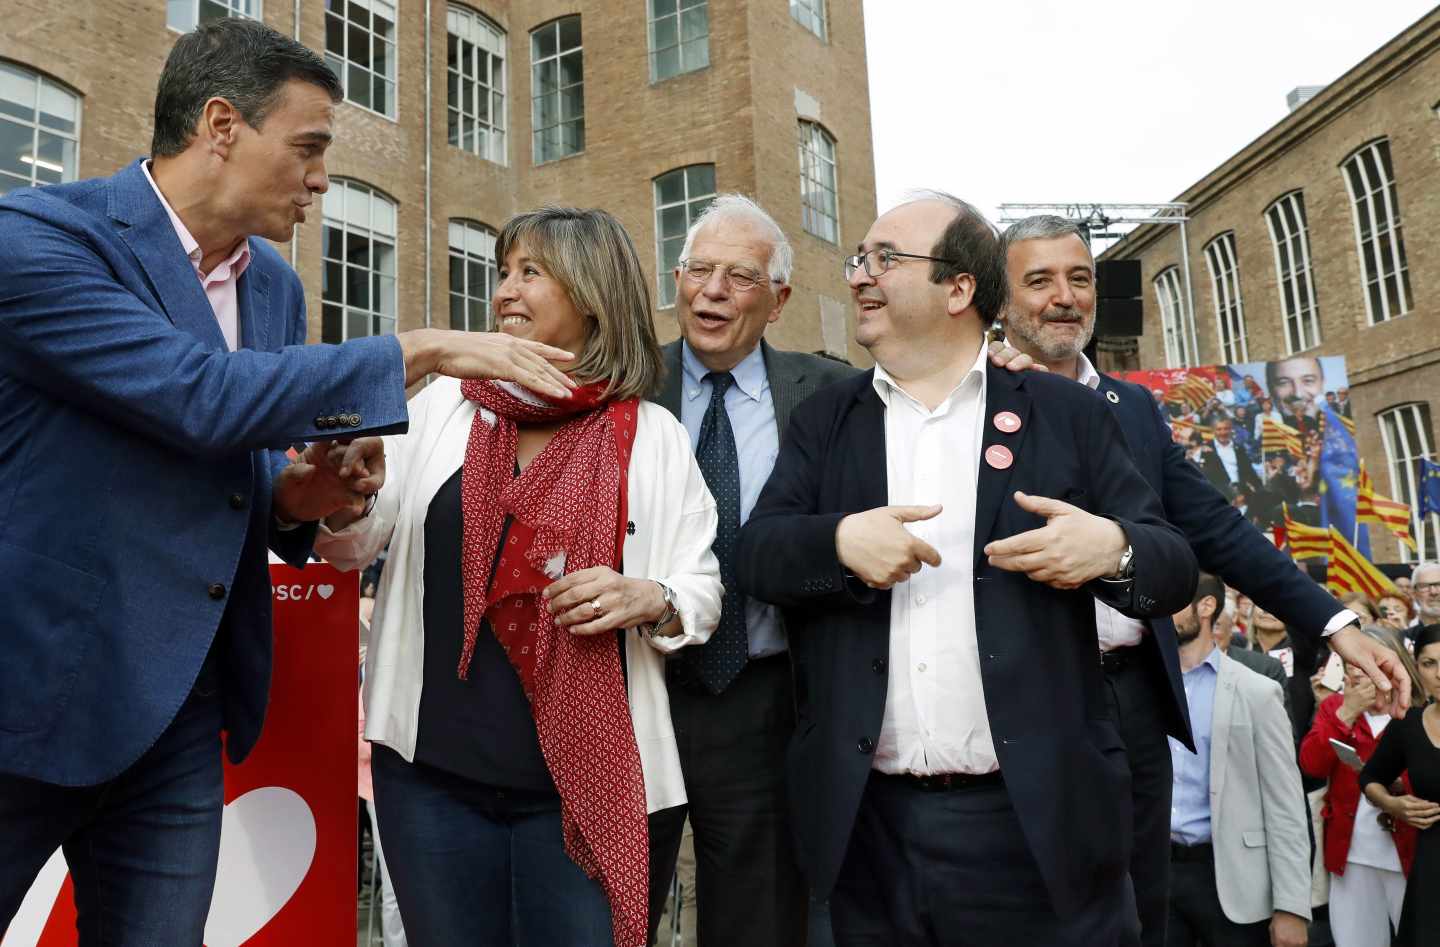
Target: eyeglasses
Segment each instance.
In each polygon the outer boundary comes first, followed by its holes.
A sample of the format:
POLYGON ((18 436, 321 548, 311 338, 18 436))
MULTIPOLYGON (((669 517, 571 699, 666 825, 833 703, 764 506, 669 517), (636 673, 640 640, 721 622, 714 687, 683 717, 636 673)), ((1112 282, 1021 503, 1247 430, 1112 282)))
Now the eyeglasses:
POLYGON ((844 258, 844 276, 847 281, 851 279, 856 271, 862 267, 870 278, 877 278, 891 268, 897 260, 921 260, 951 264, 956 261, 930 256, 901 252, 886 248, 878 248, 844 258))
POLYGON ((718 268, 722 272, 722 280, 737 292, 746 292, 762 284, 771 283, 781 283, 782 281, 756 272, 747 268, 731 266, 718 266, 710 261, 692 260, 679 260, 679 266, 686 278, 695 284, 702 285, 708 282, 711 276, 718 268))
POLYGON ((1415 592, 1427 593, 1440 593, 1440 582, 1429 582, 1425 583, 1416 583, 1412 585, 1415 592))

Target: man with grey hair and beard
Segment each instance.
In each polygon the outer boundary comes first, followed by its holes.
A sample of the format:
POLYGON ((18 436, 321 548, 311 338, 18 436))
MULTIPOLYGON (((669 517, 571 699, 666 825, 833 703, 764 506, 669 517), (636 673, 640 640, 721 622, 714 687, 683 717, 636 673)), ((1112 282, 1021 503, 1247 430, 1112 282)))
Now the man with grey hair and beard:
POLYGON ((1440 564, 1433 562, 1423 562, 1416 566, 1411 574, 1410 593, 1416 606, 1417 614, 1413 627, 1440 623, 1440 564))
POLYGON ((714 548, 725 590, 721 620, 709 642, 671 660, 666 670, 670 705, 689 803, 654 815, 651 824, 651 940, 675 866, 687 812, 695 846, 698 947, 796 947, 805 943, 808 892, 794 855, 783 782, 785 750, 795 726, 795 703, 785 627, 776 608, 743 595, 735 585, 734 542, 771 472, 792 408, 819 388, 856 372, 847 365, 808 354, 776 350, 762 339, 789 299, 793 252, 781 228, 758 204, 737 193, 717 197, 691 226, 674 273, 680 339, 662 349, 667 378, 655 399, 685 424, 720 517, 714 548))
MULTIPOLYGON (((1096 307, 1096 269, 1086 235, 1075 221, 1053 216, 1034 216, 1011 225, 1003 236, 1010 296, 1001 320, 1008 345, 992 344, 992 360, 1015 370, 1035 364, 1101 392, 1120 423, 1137 467, 1160 496, 1168 519, 1187 537, 1203 571, 1217 574, 1303 635, 1326 636, 1333 650, 1368 673, 1380 690, 1399 696, 1399 708, 1408 703, 1409 678, 1392 653, 1361 633, 1358 618, 1303 574, 1235 509, 1185 457, 1149 392, 1143 387, 1098 374, 1083 352, 1093 332, 1096 307)), ((1174 631, 1168 618, 1137 622, 1097 602, 1097 628, 1111 701, 1131 767, 1136 835, 1131 870, 1145 945, 1164 944, 1167 913, 1172 768, 1167 734, 1186 741, 1190 729, 1174 631)))

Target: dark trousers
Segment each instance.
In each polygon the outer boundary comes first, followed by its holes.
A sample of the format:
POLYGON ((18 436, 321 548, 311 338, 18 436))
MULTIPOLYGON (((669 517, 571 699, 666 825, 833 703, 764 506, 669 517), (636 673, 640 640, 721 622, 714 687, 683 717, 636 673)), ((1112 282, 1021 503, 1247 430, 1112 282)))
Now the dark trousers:
POLYGON ((805 944, 809 893, 795 859, 784 790, 784 754, 794 728, 793 686, 787 654, 751 661, 729 687, 719 696, 703 692, 676 675, 684 670, 672 665, 669 700, 689 804, 654 814, 651 821, 651 942, 673 874, 686 815, 692 824, 696 860, 697 938, 699 947, 798 947, 805 944))
POLYGON ((1237 924, 1226 917, 1220 904, 1216 887, 1213 853, 1207 844, 1188 851, 1182 850, 1183 858, 1172 861, 1170 878, 1169 922, 1165 947, 1266 947, 1270 944, 1269 923, 1265 921, 1248 924, 1237 924))
POLYGON ((82 947, 194 947, 202 942, 215 884, 223 809, 223 777, 220 736, 222 717, 218 670, 208 660, 188 698, 153 747, 120 775, 96 786, 72 788, 0 774, 0 933, 7 928, 40 870, 55 850, 62 848, 73 882, 79 940, 82 947))
POLYGON ((1162 701, 1168 697, 1157 688, 1163 685, 1142 661, 1139 648, 1124 649, 1123 667, 1105 672, 1111 712, 1126 748, 1131 775, 1134 820, 1131 876, 1144 947, 1162 947, 1166 942, 1170 826, 1173 774, 1169 743, 1163 728, 1162 701))
POLYGON ((609 902, 599 882, 588 878, 564 851, 559 796, 531 791, 496 789, 426 765, 407 763, 395 750, 376 744, 372 762, 377 819, 384 827, 384 852, 410 947, 456 947, 460 945, 495 945, 499 947, 610 947, 613 941, 609 902))
POLYGON ((903 778, 871 773, 830 907, 837 947, 1107 947, 1135 943, 1137 935, 1131 887, 1121 878, 1074 916, 1062 919, 1054 913, 1039 867, 1027 845, 1007 790, 1002 786, 931 791, 916 787, 903 778))

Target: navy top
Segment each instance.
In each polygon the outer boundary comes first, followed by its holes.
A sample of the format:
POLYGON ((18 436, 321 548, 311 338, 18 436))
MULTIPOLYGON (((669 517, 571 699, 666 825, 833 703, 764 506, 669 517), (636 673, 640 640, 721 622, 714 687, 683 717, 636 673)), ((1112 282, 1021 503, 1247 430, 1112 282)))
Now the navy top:
MULTIPOLYGON (((490 786, 556 793, 540 749, 532 710, 517 674, 487 622, 483 617, 466 681, 456 675, 463 643, 463 626, 461 470, 456 472, 438 491, 428 507, 424 543, 424 669, 415 760, 490 786)), ((507 517, 491 568, 492 575, 512 520, 507 517)))

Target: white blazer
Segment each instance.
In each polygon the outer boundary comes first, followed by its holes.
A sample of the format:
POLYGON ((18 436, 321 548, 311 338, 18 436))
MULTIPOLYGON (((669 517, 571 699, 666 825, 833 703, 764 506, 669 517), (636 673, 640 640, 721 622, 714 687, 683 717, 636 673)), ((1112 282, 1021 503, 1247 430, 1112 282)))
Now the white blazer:
POLYGON ((1310 919, 1311 873, 1306 804, 1289 720, 1278 683, 1222 655, 1216 683, 1212 720, 1210 781, 1211 823, 1218 897, 1224 913, 1231 921, 1242 924, 1268 920, 1278 909, 1310 919))
MULTIPOLYGON (((442 485, 462 466, 472 418, 493 424, 495 416, 462 396, 458 380, 444 378, 433 382, 409 401, 410 433, 385 437, 387 477, 371 515, 333 534, 322 524, 315 551, 343 570, 362 567, 374 560, 388 541, 391 545, 377 593, 364 689, 367 739, 386 745, 413 762, 423 677, 424 632, 423 621, 424 532, 428 506, 442 485)), ((648 809, 652 812, 686 802, 664 677, 664 655, 707 640, 719 621, 723 591, 712 546, 717 526, 716 507, 695 461, 686 430, 666 409, 641 401, 629 471, 627 516, 636 528, 623 545, 623 575, 660 580, 674 591, 683 632, 678 636, 656 639, 630 628, 625 647, 630 710, 644 775, 648 809)))

